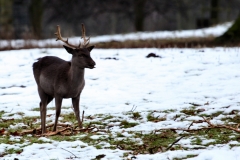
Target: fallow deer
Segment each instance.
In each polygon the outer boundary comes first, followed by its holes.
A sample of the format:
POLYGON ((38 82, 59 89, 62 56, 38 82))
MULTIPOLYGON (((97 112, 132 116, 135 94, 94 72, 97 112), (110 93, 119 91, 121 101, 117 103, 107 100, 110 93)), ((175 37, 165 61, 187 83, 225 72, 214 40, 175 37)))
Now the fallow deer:
POLYGON ((67 46, 63 45, 67 52, 71 54, 73 58, 69 61, 66 61, 57 57, 53 56, 47 56, 39 58, 37 62, 33 63, 33 72, 35 80, 37 84, 39 97, 40 97, 40 108, 41 124, 42 134, 46 133, 46 110, 48 103, 52 101, 54 97, 55 99, 56 115, 54 124, 53 131, 56 131, 58 119, 61 112, 61 107, 63 98, 72 98, 72 103, 74 110, 75 115, 78 122, 78 127, 81 128, 82 126, 82 122, 80 119, 80 111, 79 106, 81 93, 85 85, 84 74, 86 68, 92 69, 95 68, 95 63, 91 57, 90 53, 94 46, 87 47, 90 41, 90 38, 86 38, 85 33, 85 28, 82 23, 82 32, 83 44, 80 43, 78 46, 73 45, 68 42, 68 39, 64 40, 61 35, 60 26, 57 26, 57 31, 55 34, 57 37, 56 41, 59 40, 65 43, 67 46))

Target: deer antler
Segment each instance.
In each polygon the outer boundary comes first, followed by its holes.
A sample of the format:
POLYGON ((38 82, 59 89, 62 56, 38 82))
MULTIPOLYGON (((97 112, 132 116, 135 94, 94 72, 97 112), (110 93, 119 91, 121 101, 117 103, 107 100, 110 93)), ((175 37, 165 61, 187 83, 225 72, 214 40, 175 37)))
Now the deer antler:
POLYGON ((77 46, 73 45, 68 42, 68 37, 67 40, 64 40, 61 35, 60 28, 59 24, 58 26, 57 24, 57 32, 55 34, 57 37, 56 41, 60 40, 65 43, 69 46, 75 48, 80 48, 81 44, 81 43, 77 46))
POLYGON ((82 37, 81 37, 83 40, 83 47, 86 47, 90 42, 90 37, 86 38, 85 31, 85 27, 83 23, 82 25, 82 37))
MULTIPOLYGON (((81 48, 81 41, 78 46, 73 45, 68 42, 68 38, 65 40, 62 38, 60 30, 60 26, 58 24, 57 26, 57 32, 55 34, 57 37, 56 41, 60 40, 69 46, 75 48, 81 48)), ((83 23, 82 25, 82 37, 81 37, 83 40, 83 48, 85 48, 90 42, 90 37, 86 38, 85 32, 85 28, 83 23)))

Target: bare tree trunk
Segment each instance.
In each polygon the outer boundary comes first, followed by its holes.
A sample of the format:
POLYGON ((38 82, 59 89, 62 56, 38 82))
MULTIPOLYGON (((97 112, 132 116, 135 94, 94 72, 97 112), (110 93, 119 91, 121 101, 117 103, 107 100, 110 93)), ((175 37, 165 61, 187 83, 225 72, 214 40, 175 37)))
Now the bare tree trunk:
POLYGON ((211 6, 210 17, 210 21, 211 25, 214 25, 218 23, 218 19, 219 7, 219 0, 211 0, 211 6))
POLYGON ((10 0, 0 0, 0 38, 6 39, 13 38, 13 26, 12 22, 13 24, 12 9, 12 1, 10 0))
POLYGON ((111 25, 111 32, 109 33, 114 34, 115 34, 117 23, 116 17, 115 13, 114 13, 110 15, 111 23, 110 27, 111 25))
POLYGON ((38 39, 42 38, 42 33, 41 35, 42 27, 42 23, 43 7, 42 0, 31 0, 31 3, 29 9, 30 21, 32 26, 34 37, 38 39))
POLYGON ((134 22, 135 30, 138 31, 143 31, 144 27, 144 19, 145 17, 144 12, 144 8, 146 1, 147 0, 135 0, 134 3, 134 11, 135 17, 134 22))

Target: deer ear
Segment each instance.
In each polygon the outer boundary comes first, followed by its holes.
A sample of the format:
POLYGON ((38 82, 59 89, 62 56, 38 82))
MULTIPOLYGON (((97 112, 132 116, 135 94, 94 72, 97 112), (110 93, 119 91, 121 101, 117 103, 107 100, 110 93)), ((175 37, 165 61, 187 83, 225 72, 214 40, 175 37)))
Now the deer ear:
POLYGON ((91 50, 96 46, 91 46, 87 48, 90 53, 91 51, 91 50))
POLYGON ((63 46, 66 50, 68 53, 72 54, 74 49, 71 48, 67 46, 63 45, 63 46))

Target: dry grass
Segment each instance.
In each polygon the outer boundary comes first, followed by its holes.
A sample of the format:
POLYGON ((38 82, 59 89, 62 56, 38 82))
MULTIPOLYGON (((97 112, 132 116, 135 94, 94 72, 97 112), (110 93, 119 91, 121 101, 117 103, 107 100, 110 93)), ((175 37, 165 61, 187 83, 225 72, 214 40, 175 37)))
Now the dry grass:
MULTIPOLYGON (((85 129, 77 130, 73 128, 70 128, 71 134, 67 134, 66 129, 69 129, 69 126, 61 125, 62 129, 58 129, 58 132, 50 132, 44 136, 51 140, 58 141, 71 141, 80 140, 87 144, 95 147, 98 149, 117 149, 126 151, 123 156, 124 158, 131 157, 140 154, 149 154, 162 153, 169 150, 173 151, 178 150, 187 150, 206 149, 210 146, 228 144, 232 141, 240 141, 239 132, 240 134, 239 125, 239 120, 238 111, 232 114, 232 118, 227 115, 223 114, 224 118, 222 120, 223 124, 219 125, 209 121, 219 116, 219 114, 212 114, 208 116, 211 118, 204 118, 201 113, 192 111, 197 110, 193 106, 179 111, 178 114, 183 118, 177 119, 171 116, 161 119, 157 115, 161 113, 175 114, 176 110, 152 111, 148 111, 139 113, 131 111, 121 113, 123 114, 117 116, 113 114, 100 114, 88 116, 85 118, 84 125, 85 129), (137 131, 133 128, 145 122, 151 123, 154 125, 163 121, 170 122, 174 121, 191 122, 187 119, 192 116, 202 117, 202 120, 194 121, 184 128, 161 128, 145 131, 137 131), (185 139, 190 140, 189 144, 178 143, 185 139), (196 128, 192 127, 197 124, 203 124, 196 128), (92 136, 99 137, 97 138, 92 138, 92 136), (209 125, 204 125, 205 122, 209 125), (113 123, 110 126, 109 123, 113 123), (114 130, 110 129, 114 127, 114 130), (191 145, 195 148, 190 147, 191 145)), ((0 143, 5 144, 25 144, 13 149, 6 149, 0 154, 0 158, 10 154, 20 154, 24 149, 24 147, 35 143, 53 143, 48 141, 45 142, 38 138, 41 134, 33 131, 38 131, 38 127, 40 123, 39 117, 25 117, 23 113, 17 113, 22 115, 22 119, 4 119, 1 115, 7 115, 10 113, 0 112, 0 120, 6 124, 0 127, 0 143), (23 124, 14 129, 11 128, 12 125, 16 126, 20 123, 23 124), (17 137, 19 140, 12 141, 10 137, 17 137), (33 130, 30 132, 24 132, 24 130, 33 130)), ((59 124, 66 121, 71 122, 75 117, 72 113, 61 115, 62 119, 59 124)), ((186 158, 194 157, 198 155, 189 154, 186 158)), ((231 144, 230 147, 239 146, 239 144, 231 144)), ((49 128, 54 125, 49 125, 49 128)))
MULTIPOLYGON (((138 40, 134 40, 118 41, 102 42, 93 44, 91 44, 96 46, 96 48, 193 48, 210 47, 225 46, 227 47, 240 46, 240 43, 230 43, 226 44, 218 43, 215 42, 215 38, 210 36, 211 37, 194 37, 184 38, 164 39, 154 39, 138 40)), ((29 39, 21 41, 21 45, 16 46, 13 42, 15 40, 8 40, 4 41, 5 45, 3 45, 3 42, 0 42, 0 50, 12 50, 21 49, 42 48, 62 48, 62 44, 53 43, 47 42, 43 44, 39 45, 38 40, 32 40, 29 39)))

